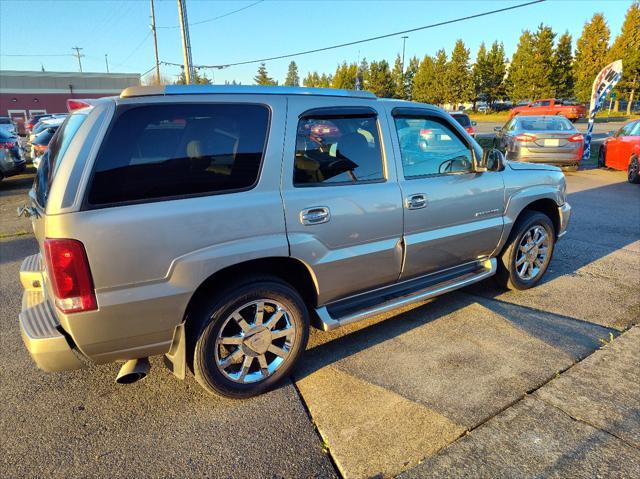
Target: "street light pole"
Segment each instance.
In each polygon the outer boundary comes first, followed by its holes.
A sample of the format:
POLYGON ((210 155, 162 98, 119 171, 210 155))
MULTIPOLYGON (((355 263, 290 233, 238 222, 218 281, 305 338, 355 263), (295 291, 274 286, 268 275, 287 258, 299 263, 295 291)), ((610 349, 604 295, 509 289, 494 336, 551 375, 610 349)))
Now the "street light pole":
POLYGON ((193 79, 193 69, 191 53, 186 6, 186 0, 178 0, 178 7, 182 41, 184 63, 185 79, 185 84, 191 84, 193 79))
POLYGON ((157 39, 155 20, 154 5, 154 0, 150 0, 151 18, 151 27, 153 35, 154 42, 154 46, 156 69, 156 82, 160 85, 160 68, 158 52, 157 39))

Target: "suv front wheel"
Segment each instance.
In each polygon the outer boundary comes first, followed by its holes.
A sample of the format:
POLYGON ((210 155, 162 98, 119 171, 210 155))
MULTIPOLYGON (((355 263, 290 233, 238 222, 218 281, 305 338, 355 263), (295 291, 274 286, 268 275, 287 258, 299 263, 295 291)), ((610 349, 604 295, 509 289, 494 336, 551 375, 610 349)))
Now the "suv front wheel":
POLYGON ((500 286, 510 289, 524 290, 535 286, 540 280, 546 271, 551 260, 555 244, 555 229, 549 217, 542 213, 534 211, 525 211, 516 224, 499 258, 498 269, 496 279, 500 286))
POLYGON ((309 331, 309 317, 307 309, 300 295, 289 285, 275 278, 265 278, 232 286, 212 300, 202 304, 193 320, 191 338, 193 357, 192 369, 197 380, 207 391, 234 398, 245 398, 260 394, 272 388, 283 378, 289 375, 306 347, 309 331))

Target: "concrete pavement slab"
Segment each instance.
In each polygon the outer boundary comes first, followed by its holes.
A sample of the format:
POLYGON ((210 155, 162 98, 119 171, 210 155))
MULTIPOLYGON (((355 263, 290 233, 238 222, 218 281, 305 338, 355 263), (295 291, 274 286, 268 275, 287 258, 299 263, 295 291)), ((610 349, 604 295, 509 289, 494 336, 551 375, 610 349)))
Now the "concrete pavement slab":
POLYGON ((542 401, 528 397, 400 477, 404 479, 435 477, 462 478, 584 478, 613 477, 636 478, 640 470, 640 450, 594 427, 572 419, 562 411, 542 401))
POLYGON ((538 387, 585 355, 599 346, 599 338, 607 338, 609 330, 582 322, 565 320, 543 312, 518 311, 516 307, 489 301, 479 305, 476 298, 457 293, 444 296, 429 304, 312 349, 305 358, 305 368, 300 374, 306 374, 331 364, 350 375, 390 390, 429 408, 468 428, 476 426, 523 396, 526 392, 538 387))
POLYGON ((439 414, 423 406, 392 392, 364 381, 331 367, 326 367, 296 381, 317 427, 325 440, 342 475, 347 478, 362 478, 380 475, 385 477, 397 474, 406 468, 414 466, 423 458, 431 455, 457 438, 465 429, 439 414))
POLYGON ((63 373, 45 373, 36 369, 21 341, 17 323, 21 294, 17 273, 22 258, 36 250, 35 240, 30 236, 0 240, 0 263, 2 282, 0 290, 0 409, 0 475, 4 477, 254 477, 336 477, 335 471, 328 456, 322 451, 322 444, 294 387, 289 383, 271 393, 246 401, 225 400, 205 393, 191 376, 181 383, 163 367, 159 358, 154 358, 150 375, 143 381, 128 386, 116 385, 114 379, 119 365, 107 365, 63 373))
POLYGON ((607 431, 640 449, 640 327, 635 327, 619 337, 602 349, 540 389, 535 393, 536 397, 564 411, 572 417, 607 431))

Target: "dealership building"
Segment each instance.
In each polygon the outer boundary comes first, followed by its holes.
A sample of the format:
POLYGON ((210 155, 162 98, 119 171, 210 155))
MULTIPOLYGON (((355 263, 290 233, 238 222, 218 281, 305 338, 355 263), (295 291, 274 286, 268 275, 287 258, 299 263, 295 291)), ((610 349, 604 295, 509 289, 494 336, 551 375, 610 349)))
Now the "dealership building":
POLYGON ((35 114, 66 112, 66 100, 72 98, 96 98, 117 95, 124 89, 130 86, 140 85, 140 75, 127 73, 100 73, 21 71, 0 71, 0 116, 10 116, 15 120, 26 119, 35 114))

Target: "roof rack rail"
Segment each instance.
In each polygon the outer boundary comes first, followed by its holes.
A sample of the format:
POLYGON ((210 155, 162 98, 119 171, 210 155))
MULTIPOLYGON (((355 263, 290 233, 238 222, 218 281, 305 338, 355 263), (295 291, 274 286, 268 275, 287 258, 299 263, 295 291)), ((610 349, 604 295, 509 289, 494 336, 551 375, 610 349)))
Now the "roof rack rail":
POLYGON ((122 91, 119 98, 126 98, 146 96, 165 95, 212 94, 258 94, 281 95, 303 95, 320 96, 347 97, 375 99, 376 95, 369 91, 323 88, 292 87, 280 86, 221 85, 166 85, 164 86, 137 86, 129 87, 122 91))

